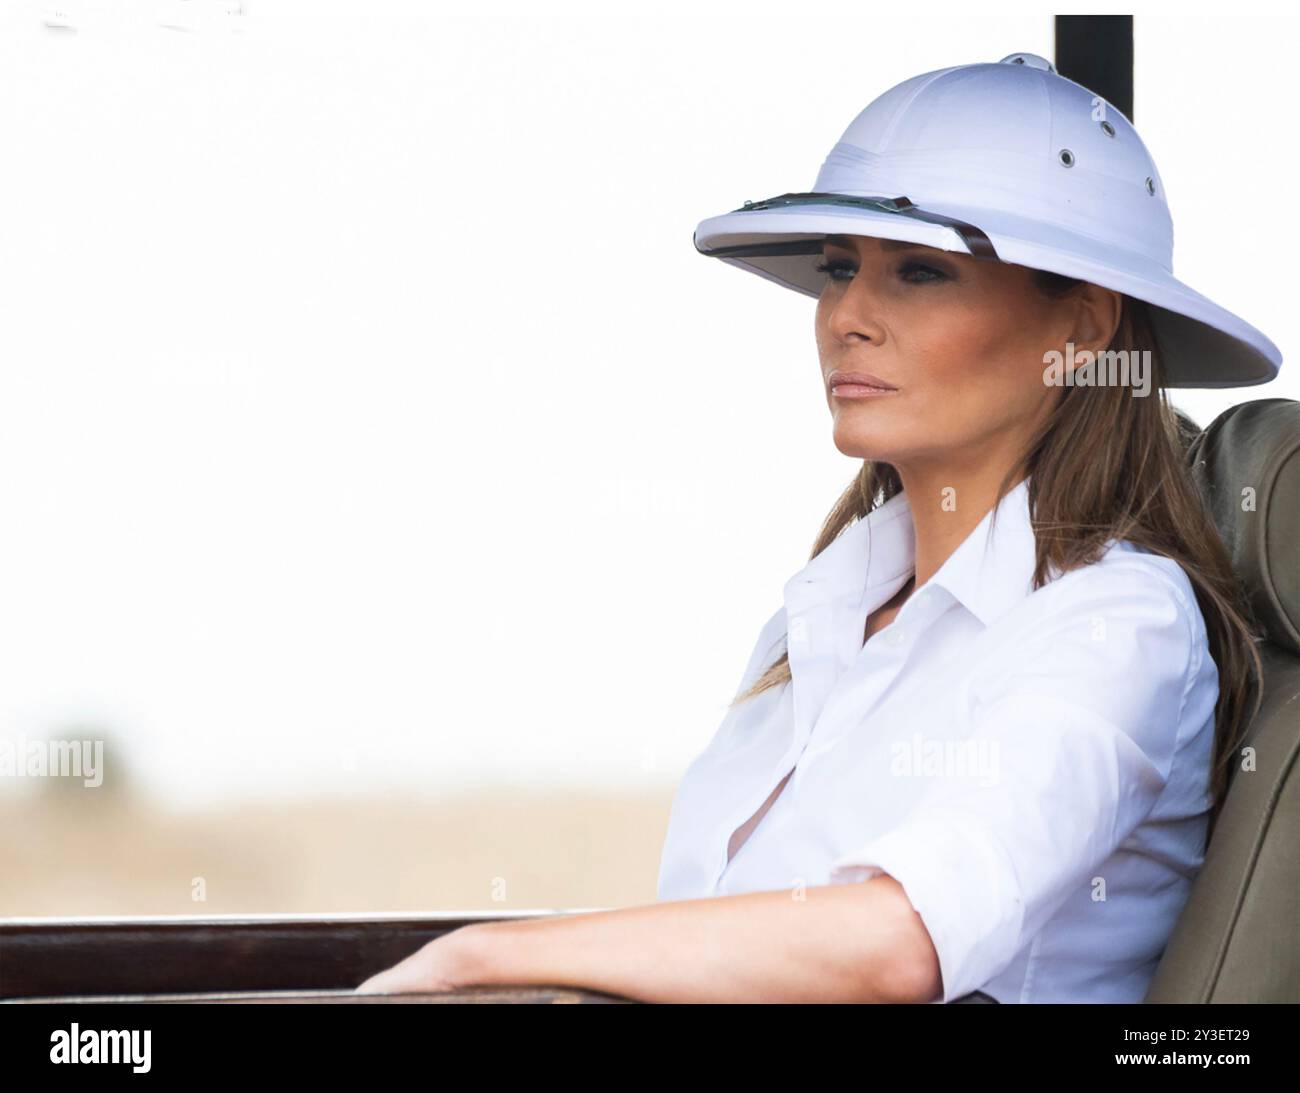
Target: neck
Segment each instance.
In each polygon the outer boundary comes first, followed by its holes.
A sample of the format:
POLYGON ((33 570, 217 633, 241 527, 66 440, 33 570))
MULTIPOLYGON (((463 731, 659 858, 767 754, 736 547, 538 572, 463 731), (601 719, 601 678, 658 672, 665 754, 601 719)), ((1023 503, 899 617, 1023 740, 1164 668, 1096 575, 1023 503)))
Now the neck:
MULTIPOLYGON (((998 489, 1005 467, 998 467, 993 475, 979 468, 969 473, 898 467, 898 473, 907 496, 915 530, 915 564, 914 587, 920 587, 931 578, 995 505, 998 489)), ((1023 473, 1012 479, 1012 488, 1025 478, 1023 473)))

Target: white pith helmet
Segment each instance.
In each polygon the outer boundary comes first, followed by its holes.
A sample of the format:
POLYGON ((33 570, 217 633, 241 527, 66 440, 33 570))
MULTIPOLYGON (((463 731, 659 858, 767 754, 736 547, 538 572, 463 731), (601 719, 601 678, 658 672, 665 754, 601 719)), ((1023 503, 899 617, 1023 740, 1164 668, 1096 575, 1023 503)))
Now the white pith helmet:
POLYGON ((1179 281, 1172 273, 1173 227, 1162 182, 1152 158, 1129 120, 1101 97, 1057 73, 1050 61, 1030 53, 1013 53, 1001 61, 949 67, 910 78, 875 98, 851 123, 823 163, 812 190, 753 202, 700 223, 693 236, 697 250, 806 295, 819 297, 827 275, 816 270, 826 234, 860 235, 911 242, 1080 278, 1149 303, 1168 387, 1218 388, 1262 384, 1277 376, 1282 353, 1261 331, 1179 281))

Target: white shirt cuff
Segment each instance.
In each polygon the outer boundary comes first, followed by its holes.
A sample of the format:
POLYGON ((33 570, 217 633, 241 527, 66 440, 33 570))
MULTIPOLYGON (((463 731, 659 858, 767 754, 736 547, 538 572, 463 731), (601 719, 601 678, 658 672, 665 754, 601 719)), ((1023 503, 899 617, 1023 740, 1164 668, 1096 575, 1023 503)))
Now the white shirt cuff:
POLYGON ((833 861, 828 883, 835 884, 866 880, 882 873, 892 876, 902 887, 930 935, 939 960, 942 980, 941 996, 931 1001, 947 1003, 981 988, 1007 965, 1018 949, 1025 912, 1012 866, 984 831, 968 832, 970 816, 935 808, 913 816, 906 825, 883 834, 855 852, 833 861), (980 899, 961 901, 962 892, 980 892, 980 899))

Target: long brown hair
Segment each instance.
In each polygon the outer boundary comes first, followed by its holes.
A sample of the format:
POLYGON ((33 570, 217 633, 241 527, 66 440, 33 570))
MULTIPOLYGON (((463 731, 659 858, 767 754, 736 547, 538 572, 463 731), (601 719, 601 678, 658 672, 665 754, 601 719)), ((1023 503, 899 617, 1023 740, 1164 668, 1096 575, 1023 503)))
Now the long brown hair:
MULTIPOLYGON (((1195 432, 1169 402, 1163 382, 1164 366, 1147 303, 1126 296, 1111 350, 1150 351, 1151 382, 1158 397, 1132 397, 1126 385, 1063 387, 1063 395, 999 487, 999 499, 1027 474, 1036 541, 1035 590, 1045 585, 1050 564, 1062 573, 1097 562, 1110 539, 1124 540, 1178 562, 1192 583, 1206 626, 1209 650, 1219 671, 1207 844, 1224 801, 1235 757, 1262 699, 1263 668, 1257 645, 1263 636, 1184 454, 1195 432), (1076 458, 1081 450, 1090 453, 1087 461, 1076 458)), ((815 557, 848 526, 903 490, 896 468, 882 460, 866 460, 824 521, 809 557, 815 557)), ((786 651, 732 702, 733 706, 792 679, 786 651)), ((1044 271, 1034 271, 1037 289, 1052 296, 1067 293, 1083 282, 1044 271)))

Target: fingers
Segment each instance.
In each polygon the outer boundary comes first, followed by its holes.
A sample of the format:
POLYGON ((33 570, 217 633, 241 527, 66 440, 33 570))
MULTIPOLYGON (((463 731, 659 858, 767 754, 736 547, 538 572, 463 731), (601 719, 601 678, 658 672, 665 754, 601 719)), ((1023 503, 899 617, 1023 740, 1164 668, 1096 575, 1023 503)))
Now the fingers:
POLYGON ((395 975, 396 967, 374 974, 355 988, 354 994, 380 994, 399 993, 403 986, 401 978, 395 975))

